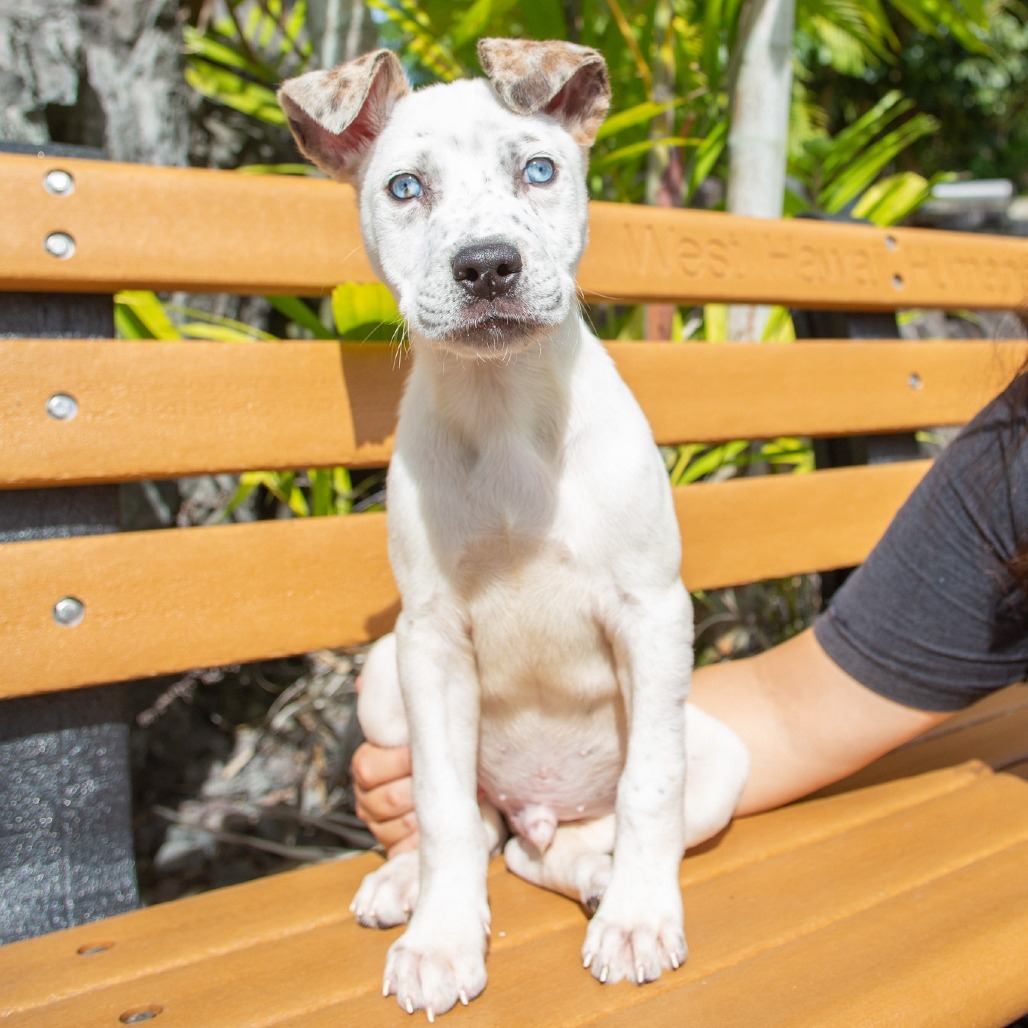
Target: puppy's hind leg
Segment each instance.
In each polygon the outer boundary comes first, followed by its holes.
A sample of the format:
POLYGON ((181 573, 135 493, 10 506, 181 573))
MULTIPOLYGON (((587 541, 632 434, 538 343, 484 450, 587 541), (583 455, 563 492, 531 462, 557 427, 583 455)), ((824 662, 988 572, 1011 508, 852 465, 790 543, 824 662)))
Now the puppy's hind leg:
POLYGON ((729 823, 748 779, 750 763, 749 752, 739 736, 725 724, 691 704, 686 704, 685 844, 688 849, 713 837, 729 823))
POLYGON ((396 747, 408 745, 409 739, 408 725, 399 682, 396 636, 390 632, 374 643, 367 655, 360 675, 357 714, 365 738, 374 745, 381 747, 396 747))
POLYGON ((562 824, 556 830, 551 844, 542 853, 532 842, 514 835, 503 848, 508 869, 529 882, 579 901, 591 914, 597 909, 610 879, 615 829, 614 815, 609 815, 595 820, 562 824))

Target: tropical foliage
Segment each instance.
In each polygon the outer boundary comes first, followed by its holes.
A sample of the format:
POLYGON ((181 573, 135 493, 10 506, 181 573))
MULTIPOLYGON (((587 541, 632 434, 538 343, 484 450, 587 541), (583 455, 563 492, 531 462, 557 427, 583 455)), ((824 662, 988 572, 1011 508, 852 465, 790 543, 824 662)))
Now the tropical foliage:
MULTIPOLYGON (((206 0, 186 29, 187 79, 206 98, 244 114, 273 134, 287 131, 273 92, 282 79, 316 65, 322 50, 315 28, 369 14, 379 42, 398 51, 416 85, 479 73, 475 45, 482 35, 571 39, 600 49, 607 58, 615 100, 593 152, 589 184, 594 197, 677 206, 721 203, 737 46, 751 7, 747 0, 557 0, 522 4, 511 0, 369 0, 362 6, 359 0, 206 0)), ((924 53, 947 53, 961 80, 950 92, 969 89, 976 105, 1010 106, 1006 117, 1014 136, 1024 121, 1026 11, 1017 0, 797 0, 786 214, 851 215, 886 225, 899 221, 919 205, 947 168, 944 158, 926 164, 932 175, 919 174, 912 157, 938 138, 939 121, 899 89, 888 86, 898 69, 912 82, 910 41, 924 53)), ((268 298, 288 324, 286 334, 328 338, 390 338, 400 331, 394 303, 382 288, 349 285, 318 311, 296 298, 268 298)), ((742 441, 715 447, 683 446, 666 452, 669 473, 676 484, 759 463, 764 469, 808 469, 810 450, 801 440, 776 440, 756 448, 742 441)), ((290 475, 254 474, 243 479, 237 503, 260 487, 298 514, 344 512, 363 502, 345 472, 329 470, 290 475)), ((123 332, 143 336, 263 339, 267 334, 224 319, 162 308, 153 297, 125 296, 118 313, 123 332)), ((669 330, 676 339, 723 339, 724 308, 712 305, 701 311, 674 311, 669 330)), ((592 317, 607 337, 637 338, 647 331, 641 309, 594 310, 592 317)), ((791 339, 788 315, 776 310, 765 333, 770 339, 791 339)), ((306 165, 290 162, 243 170, 311 174, 306 165)), ((923 78, 940 85, 926 65, 923 78)))

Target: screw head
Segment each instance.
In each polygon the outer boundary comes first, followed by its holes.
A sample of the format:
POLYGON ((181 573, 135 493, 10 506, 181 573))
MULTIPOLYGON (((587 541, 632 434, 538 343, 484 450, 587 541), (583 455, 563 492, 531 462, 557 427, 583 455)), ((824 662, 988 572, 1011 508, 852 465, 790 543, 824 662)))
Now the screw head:
POLYGON ((133 1024, 142 1023, 153 1019, 162 1013, 163 1009, 160 1005, 154 1004, 149 1006, 127 1011, 120 1015, 119 1021, 124 1024, 133 1024))
POLYGON ((68 259, 74 255, 76 247, 75 241, 68 233, 59 231, 48 234, 44 242, 44 246, 47 253, 58 259, 68 259))
POLYGON ((55 420, 65 421, 73 419, 78 414, 78 404, 76 399, 68 393, 56 393, 48 398, 46 405, 46 413, 55 420))
POLYGON ((85 615, 85 604, 76 597, 67 596, 62 598, 55 603, 52 613, 53 620, 58 624, 67 627, 74 627, 81 623, 85 615))
POLYGON ((71 174, 62 169, 51 169, 44 177, 43 183, 45 190, 53 195, 62 196, 68 195, 74 191, 75 185, 74 179, 71 174))

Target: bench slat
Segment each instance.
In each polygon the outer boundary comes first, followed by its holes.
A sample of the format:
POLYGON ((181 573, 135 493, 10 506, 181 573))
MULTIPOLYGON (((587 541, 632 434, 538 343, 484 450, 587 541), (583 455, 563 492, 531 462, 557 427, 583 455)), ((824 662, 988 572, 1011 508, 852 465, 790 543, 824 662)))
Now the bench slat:
MULTIPOLYGON (((1028 999, 1023 967, 1028 955, 1028 880, 1021 872, 1028 848, 1028 785, 966 765, 736 821, 718 842, 685 859, 681 868, 691 954, 683 969, 641 989, 626 985, 601 988, 577 965, 585 919, 578 905, 523 883, 494 862, 489 870, 493 930, 487 991, 467 1010, 453 1015, 470 1024, 534 1023, 541 1008, 552 1023, 637 1024, 723 1023, 725 1012, 740 1013, 740 1023, 834 1025, 864 1024, 894 1017, 903 1023, 949 1023, 966 1013, 969 995, 981 1024, 1005 1024, 1028 999), (939 988, 938 968, 945 968, 946 988, 939 988)), ((379 993, 386 949, 399 931, 373 932, 357 927, 345 906, 358 879, 378 861, 368 856, 247 884, 0 949, 0 979, 11 1025, 45 1023, 106 1024, 132 1009, 158 1003, 177 1024, 408 1024, 409 1018, 379 993), (101 942, 112 944, 102 954, 79 956, 77 950, 101 942), (258 990, 240 987, 245 980, 261 982, 258 990)))
MULTIPOLYGON (((124 914, 97 925, 85 925, 0 948, 0 992, 9 1011, 27 1012, 42 1004, 72 999, 80 994, 203 961, 275 939, 288 948, 290 938, 307 930, 352 922, 347 906, 365 873, 380 865, 380 858, 372 855, 328 863, 124 914), (104 942, 109 946, 93 960, 83 959, 78 950, 95 948, 104 942)), ((989 771, 976 763, 835 797, 830 803, 815 802, 736 822, 719 846, 694 852, 682 865, 681 881, 686 889, 743 866, 850 831, 978 784, 989 771)), ((528 887, 505 871, 501 861, 494 860, 488 869, 491 904, 517 934, 493 932, 493 953, 535 936, 582 922, 575 906, 554 894, 528 887)), ((396 932, 378 934, 357 929, 353 955, 370 948, 376 965, 365 981, 352 973, 352 981, 366 987, 381 971, 376 939, 382 950, 396 932)))
MULTIPOLYGON (((18 543, 0 547, 0 580, 17 604, 0 624, 0 650, 8 656, 0 675, 0 696, 11 696, 284 655, 368 641, 390 629, 399 605, 387 558, 384 514, 364 514, 338 518, 319 518, 18 543), (85 603, 85 617, 75 628, 57 624, 50 615, 55 602, 69 595, 85 603)), ((929 462, 919 462, 829 470, 809 475, 783 475, 679 488, 675 500, 685 541, 683 575, 691 588, 702 589, 854 564, 862 560, 929 462), (761 531, 751 531, 754 510, 760 512, 761 531)))
MULTIPOLYGON (((0 399, 0 483, 17 487, 167 478, 209 472, 344 465, 354 467, 384 466, 390 458, 398 404, 406 376, 387 344, 74 341, 0 340, 5 387, 0 399), (73 419, 61 422, 46 415, 46 400, 57 392, 75 396, 79 410, 73 419)), ((1004 386, 1028 355, 1025 342, 836 342, 750 347, 655 343, 611 343, 608 349, 645 410, 660 444, 796 435, 827 436, 905 430, 962 423, 1004 386)))
MULTIPOLYGON (((352 192, 319 179, 248 175, 199 169, 149 168, 115 163, 9 155, 0 158, 6 203, 0 206, 0 288, 18 290, 107 291, 117 288, 321 295, 341 281, 371 281, 371 271, 361 247, 352 192), (52 232, 65 232, 75 240, 75 255, 60 260, 47 253, 43 242, 52 232), (56 167, 71 173, 75 191, 56 197, 44 189, 45 175, 56 167)), ((913 229, 890 230, 797 220, 775 222, 707 213, 594 202, 590 220, 591 245, 581 267, 580 283, 591 298, 634 301, 750 301, 821 307, 884 309, 919 306, 1004 308, 1022 305, 1028 296, 1028 240, 913 229)))
POLYGON ((916 307, 953 307, 1015 308, 1028 302, 1028 240, 921 229, 890 229, 799 219, 768 221, 701 211, 683 211, 595 201, 591 206, 590 243, 580 269, 580 282, 590 298, 627 298, 638 301, 759 302, 796 307, 883 310, 916 307))

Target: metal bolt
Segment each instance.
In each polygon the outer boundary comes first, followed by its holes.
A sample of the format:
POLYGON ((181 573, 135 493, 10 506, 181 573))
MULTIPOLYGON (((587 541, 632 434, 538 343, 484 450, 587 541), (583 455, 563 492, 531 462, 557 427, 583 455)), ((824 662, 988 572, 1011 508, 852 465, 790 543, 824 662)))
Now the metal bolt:
POLYGON ((155 1005, 149 1007, 125 1012, 119 1017, 119 1021, 125 1024, 131 1024, 142 1023, 153 1019, 161 1013, 163 1008, 159 1006, 155 1005))
POLYGON ((55 622, 60 625, 68 627, 74 627, 81 623, 85 615, 85 606, 82 601, 70 596, 59 599, 53 608, 52 615, 55 622))
POLYGON ((895 273, 892 277, 892 284, 895 289, 902 289, 904 284, 903 278, 901 274, 895 273))
POLYGON ((922 387, 922 378, 917 372, 909 374, 908 379, 908 384, 911 389, 916 390, 920 390, 922 387))
POLYGON ((91 945, 84 945, 75 950, 78 955, 88 956, 95 955, 106 952, 112 948, 113 943, 107 942, 101 942, 91 945))
POLYGON ((897 249, 898 244, 896 239, 893 235, 888 235, 885 239, 885 245, 887 250, 893 251, 897 249))
POLYGON ((65 421, 73 419, 78 412, 78 402, 73 396, 63 393, 55 393, 47 399, 46 408, 47 415, 56 420, 65 421))
POLYGON ((64 232, 52 232, 46 238, 44 244, 46 251, 52 256, 59 259, 68 259, 75 253, 76 245, 74 239, 68 234, 64 232))
POLYGON ((62 196, 68 195, 74 191, 75 183, 71 174, 62 169, 54 169, 47 172, 43 181, 44 189, 53 195, 62 196))

